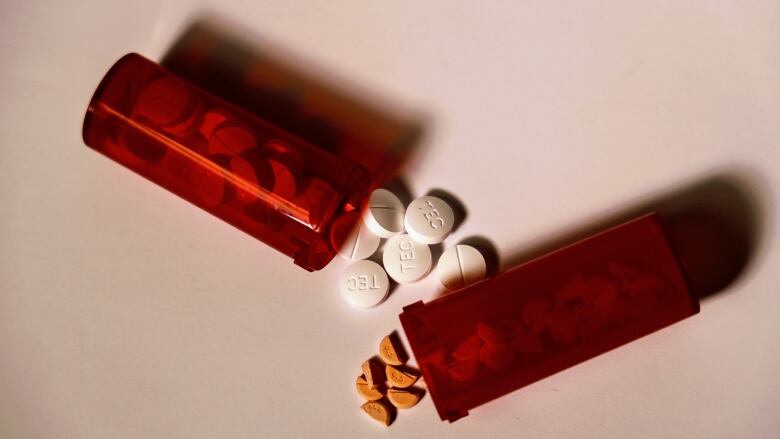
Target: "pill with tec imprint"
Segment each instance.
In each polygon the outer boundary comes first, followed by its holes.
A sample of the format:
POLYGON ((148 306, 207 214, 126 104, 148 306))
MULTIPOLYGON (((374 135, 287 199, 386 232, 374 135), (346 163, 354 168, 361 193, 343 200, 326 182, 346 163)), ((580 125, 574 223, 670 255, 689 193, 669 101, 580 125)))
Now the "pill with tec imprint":
POLYGON ((403 204, 396 195, 385 189, 376 189, 370 194, 367 206, 364 212, 363 217, 365 223, 372 232, 383 238, 389 238, 399 233, 403 230, 404 222, 404 214, 405 210, 403 204))
POLYGON ((436 272, 440 281, 447 289, 452 290, 458 289, 472 284, 484 278, 486 274, 486 263, 482 254, 475 248, 470 245, 459 244, 446 250, 439 259, 437 265, 436 272))
POLYGON ((340 280, 340 291, 345 300, 353 306, 361 308, 370 308, 382 302, 385 298, 389 290, 389 280, 385 271, 380 265, 375 262, 368 260, 359 260, 351 264, 342 272, 340 280))
POLYGON ((406 210, 404 220, 404 224, 406 231, 412 238, 421 243, 428 244, 437 244, 442 242, 449 234, 453 229, 455 217, 453 210, 444 200, 433 196, 423 196, 412 201, 406 210))
POLYGON ((432 255, 429 247, 414 240, 407 234, 401 234, 391 238, 386 242, 383 252, 383 265, 389 276, 398 283, 409 283, 417 281, 427 275, 432 266, 432 255))

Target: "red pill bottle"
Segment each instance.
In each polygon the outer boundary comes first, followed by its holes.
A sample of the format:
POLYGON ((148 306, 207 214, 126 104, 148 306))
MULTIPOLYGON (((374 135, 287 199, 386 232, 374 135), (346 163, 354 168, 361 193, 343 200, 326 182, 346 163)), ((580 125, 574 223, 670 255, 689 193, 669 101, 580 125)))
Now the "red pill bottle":
POLYGON ((369 188, 369 174, 363 166, 336 156, 289 133, 248 112, 205 91, 138 54, 128 54, 115 63, 100 83, 89 105, 83 127, 83 139, 88 146, 293 258, 295 263, 310 271, 323 268, 337 252, 328 236, 334 221, 359 208, 369 188))
POLYGON ((699 300, 689 289, 687 279, 656 214, 648 214, 538 258, 495 276, 427 303, 417 302, 405 307, 400 320, 440 418, 452 422, 467 415, 473 408, 665 327, 699 312, 699 300))

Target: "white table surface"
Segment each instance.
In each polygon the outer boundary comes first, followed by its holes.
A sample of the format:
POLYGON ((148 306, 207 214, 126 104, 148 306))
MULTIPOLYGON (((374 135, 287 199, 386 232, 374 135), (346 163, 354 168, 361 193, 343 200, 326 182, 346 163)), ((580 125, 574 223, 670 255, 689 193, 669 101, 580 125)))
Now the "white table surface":
POLYGON ((260 1, 181 2, 136 0, 132 2, 0 2, 0 438, 148 438, 395 437, 770 438, 780 434, 780 249, 776 237, 780 176, 780 10, 779 2, 595 1, 582 2, 260 1), (734 287, 704 302, 698 316, 488 404, 453 425, 439 421, 429 397, 386 430, 362 415, 352 381, 382 335, 400 326, 396 315, 405 304, 436 295, 436 278, 398 289, 381 307, 361 313, 347 307, 335 290, 342 259, 310 275, 276 252, 86 148, 79 134, 86 102, 108 66, 129 50, 159 58, 190 18, 209 11, 219 13, 368 90, 424 112, 429 118, 428 150, 404 175, 416 194, 441 186, 462 198, 470 214, 450 242, 478 233, 493 239, 503 257, 645 197, 724 171, 743 175, 761 203, 765 231, 752 264, 734 287))

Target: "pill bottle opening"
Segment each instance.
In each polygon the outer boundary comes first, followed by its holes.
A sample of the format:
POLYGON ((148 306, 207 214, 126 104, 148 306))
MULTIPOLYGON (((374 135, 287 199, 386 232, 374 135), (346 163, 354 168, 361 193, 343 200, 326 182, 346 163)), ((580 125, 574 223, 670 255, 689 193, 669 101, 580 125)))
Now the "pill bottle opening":
POLYGON ((101 98, 117 73, 127 62, 134 58, 141 57, 136 53, 128 53, 123 56, 110 67, 102 77, 89 102, 87 108, 82 126, 82 139, 86 145, 94 147, 95 143, 91 135, 95 132, 92 129, 93 119, 101 98))

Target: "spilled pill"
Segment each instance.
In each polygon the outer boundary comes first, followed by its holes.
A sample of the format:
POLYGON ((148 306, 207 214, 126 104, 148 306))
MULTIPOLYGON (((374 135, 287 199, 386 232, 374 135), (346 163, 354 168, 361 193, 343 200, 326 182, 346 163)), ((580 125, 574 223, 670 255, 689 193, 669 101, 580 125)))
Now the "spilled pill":
POLYGON ((447 289, 452 290, 458 289, 474 283, 484 278, 486 273, 486 263, 484 258, 480 252, 475 248, 468 245, 460 244, 446 250, 441 256, 437 264, 436 272, 440 281, 447 289))
POLYGON ((358 260, 367 258, 373 254, 378 248, 380 244, 381 238, 371 232, 359 218, 357 218, 358 213, 354 212, 343 216, 334 222, 331 231, 331 243, 338 251, 340 255, 347 259, 354 260, 358 260))
POLYGON ((406 356, 393 335, 387 335, 381 341, 379 347, 379 357, 387 364, 395 366, 399 366, 404 364, 406 360, 406 356))
POLYGON ((441 243, 449 234, 453 229, 455 217, 452 208, 442 199, 432 196, 423 196, 412 201, 406 210, 404 221, 404 225, 408 234, 418 242, 426 244, 434 244, 441 243))
POLYGON ((388 390, 388 400, 396 407, 400 409, 406 409, 415 406, 420 399, 420 394, 417 392, 406 390, 392 388, 388 390))
POLYGON ((432 255, 429 247, 414 240, 407 234, 401 234, 390 238, 385 245, 383 252, 383 264, 389 276, 396 281, 400 283, 409 283, 417 281, 427 275, 431 268, 432 264, 432 255))
MULTIPOLYGON (((385 271, 380 265, 375 262, 368 260, 359 260, 351 264, 342 272, 340 282, 340 291, 345 300, 353 306, 361 308, 370 308, 382 302, 385 298, 389 290, 389 280, 385 271)), ((370 380, 370 376, 366 378, 370 380)))
POLYGON ((371 194, 363 218, 366 224, 371 231, 382 238, 389 238, 399 233, 403 230, 404 222, 404 206, 395 194, 385 189, 376 189, 371 194))
POLYGON ((356 383, 356 388, 357 392, 364 400, 369 401, 375 401, 381 399, 384 395, 380 389, 380 387, 370 388, 364 376, 357 376, 356 383))
POLYGON ((367 384, 370 389, 374 389, 380 387, 384 382, 385 376, 381 367, 378 362, 372 359, 368 359, 361 366, 363 373, 364 378, 367 384))
POLYGON ((390 424, 392 417, 390 409, 386 404, 380 400, 376 401, 371 401, 364 403, 361 407, 362 410, 374 419, 386 426, 390 424))
POLYGON ((412 371, 400 369, 391 365, 386 365, 385 372, 387 379, 395 388, 405 388, 409 387, 415 383, 419 377, 419 375, 412 371))

